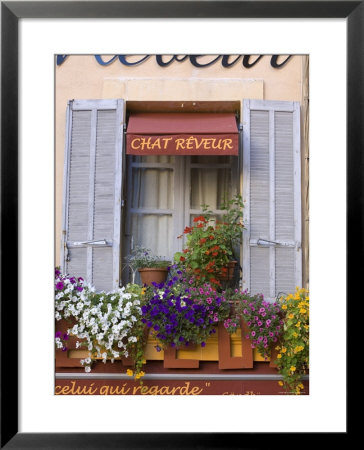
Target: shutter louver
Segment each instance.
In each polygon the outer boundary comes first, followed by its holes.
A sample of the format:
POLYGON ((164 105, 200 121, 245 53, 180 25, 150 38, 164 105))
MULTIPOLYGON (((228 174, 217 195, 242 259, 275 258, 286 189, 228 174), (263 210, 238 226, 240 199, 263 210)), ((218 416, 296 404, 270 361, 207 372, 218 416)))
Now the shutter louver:
POLYGON ((68 138, 66 144, 64 216, 64 239, 62 249, 62 270, 70 275, 81 276, 98 290, 110 291, 118 287, 120 271, 120 238, 121 198, 123 111, 121 100, 98 100, 93 101, 73 101, 69 103, 68 118, 68 138))
POLYGON ((296 286, 302 284, 301 240, 300 157, 299 104, 295 102, 282 102, 251 100, 245 100, 244 105, 243 144, 243 197, 245 204, 245 222, 247 228, 243 236, 243 288, 249 290, 252 294, 261 293, 268 299, 272 300, 280 293, 294 292, 296 286))

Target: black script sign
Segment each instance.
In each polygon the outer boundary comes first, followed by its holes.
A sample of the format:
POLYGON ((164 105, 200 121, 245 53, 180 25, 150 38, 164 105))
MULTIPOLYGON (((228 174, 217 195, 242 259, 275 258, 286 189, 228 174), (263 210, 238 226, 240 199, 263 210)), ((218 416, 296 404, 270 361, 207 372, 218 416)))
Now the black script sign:
MULTIPOLYGON (((209 67, 216 63, 220 62, 221 66, 225 68, 229 68, 234 66, 239 63, 245 68, 249 69, 257 64, 262 59, 264 55, 253 56, 253 55, 117 55, 107 57, 100 55, 93 55, 100 66, 107 66, 118 60, 123 66, 134 66, 139 65, 151 58, 155 58, 156 63, 161 67, 165 68, 175 62, 180 63, 188 59, 194 67, 201 68, 209 67), (130 57, 133 57, 136 56, 137 59, 130 60, 130 57)), ((293 55, 284 56, 277 55, 270 55, 270 66, 276 69, 283 68, 293 55)), ((61 66, 70 55, 57 55, 57 66, 61 66)))

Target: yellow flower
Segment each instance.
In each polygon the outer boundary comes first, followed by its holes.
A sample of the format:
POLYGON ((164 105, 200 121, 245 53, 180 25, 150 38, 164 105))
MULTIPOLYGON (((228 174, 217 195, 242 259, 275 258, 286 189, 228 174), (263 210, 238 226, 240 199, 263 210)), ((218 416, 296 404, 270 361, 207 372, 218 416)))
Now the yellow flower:
POLYGON ((146 289, 147 288, 142 288, 141 293, 141 295, 145 295, 146 289))
POLYGON ((284 353, 286 353, 287 349, 284 347, 283 346, 281 352, 284 353))
POLYGON ((296 368, 295 366, 291 366, 290 369, 291 372, 293 372, 297 369, 296 368))
POLYGON ((278 354, 277 357, 279 360, 282 356, 282 354, 278 354))
POLYGON ((305 326, 304 324, 304 328, 307 330, 309 327, 310 326, 306 324, 305 326))
POLYGON ((306 309, 302 308, 301 307, 300 312, 301 314, 305 314, 307 312, 306 309))
POLYGON ((287 309, 287 305, 283 304, 285 305, 282 305, 282 309, 286 310, 287 309))
POLYGON ((289 319, 293 319, 294 318, 294 314, 292 313, 291 312, 288 316, 289 319))
POLYGON ((283 382, 281 381, 280 381, 277 383, 281 386, 283 386, 283 382))
POLYGON ((300 321, 296 323, 298 324, 294 325, 298 328, 299 328, 301 324, 300 321))
POLYGON ((301 389, 304 389, 304 387, 302 383, 301 383, 297 386, 301 389))
POLYGON ((131 369, 127 369, 126 374, 129 376, 133 376, 133 371, 131 369))
POLYGON ((145 375, 145 372, 142 371, 140 372, 137 374, 136 374, 135 378, 138 379, 145 375))
POLYGON ((304 346, 296 346, 295 350, 293 351, 296 353, 297 353, 303 350, 304 348, 304 346))
POLYGON ((293 334, 294 337, 298 337, 298 335, 295 331, 293 334))
POLYGON ((280 346, 276 346, 278 347, 275 347, 275 350, 280 350, 280 346))

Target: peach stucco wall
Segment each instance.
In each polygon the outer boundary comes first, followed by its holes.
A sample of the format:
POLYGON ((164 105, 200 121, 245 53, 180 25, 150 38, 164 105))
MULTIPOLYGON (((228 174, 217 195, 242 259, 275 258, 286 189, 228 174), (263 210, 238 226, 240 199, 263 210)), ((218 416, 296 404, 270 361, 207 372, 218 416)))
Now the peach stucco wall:
MULTIPOLYGON (((187 60, 183 62, 173 62, 170 66, 163 68, 159 66, 153 56, 139 66, 126 67, 116 60, 108 66, 100 66, 93 55, 72 55, 67 58, 62 65, 56 67, 56 112, 55 196, 55 236, 56 264, 59 264, 61 235, 63 172, 65 127, 66 110, 68 99, 83 99, 122 98, 127 101, 241 101, 245 98, 273 100, 303 101, 304 68, 306 57, 295 55, 281 69, 274 69, 270 64, 270 56, 266 55, 253 67, 249 69, 243 67, 240 59, 233 67, 227 68, 222 67, 220 61, 211 66, 203 68, 196 68, 187 60)), ((210 55, 205 61, 213 59, 210 55)), ((111 56, 105 56, 106 61, 111 56)))

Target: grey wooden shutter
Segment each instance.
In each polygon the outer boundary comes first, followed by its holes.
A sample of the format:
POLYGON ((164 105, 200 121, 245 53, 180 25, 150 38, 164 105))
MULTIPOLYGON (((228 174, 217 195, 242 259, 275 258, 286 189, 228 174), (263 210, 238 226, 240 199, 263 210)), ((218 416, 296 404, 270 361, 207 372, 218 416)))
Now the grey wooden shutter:
POLYGON ((123 100, 74 100, 69 102, 67 114, 64 177, 63 229, 61 259, 61 268, 64 273, 82 277, 99 291, 110 291, 119 287, 120 269, 120 245, 123 143, 123 100))
POLYGON ((300 107, 298 102, 290 102, 251 100, 245 100, 243 111, 243 197, 245 204, 244 217, 247 228, 243 236, 243 288, 254 294, 261 293, 268 299, 272 300, 280 293, 294 292, 296 286, 302 286, 301 225, 301 192, 300 151, 300 107))

